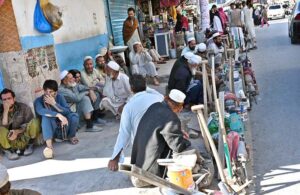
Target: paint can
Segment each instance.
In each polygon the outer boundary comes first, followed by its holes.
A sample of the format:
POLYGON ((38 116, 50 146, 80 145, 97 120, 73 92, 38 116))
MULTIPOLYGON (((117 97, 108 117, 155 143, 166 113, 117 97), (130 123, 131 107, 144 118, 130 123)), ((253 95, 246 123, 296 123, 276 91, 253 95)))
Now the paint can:
POLYGON ((170 182, 181 187, 185 189, 194 189, 195 186, 194 183, 191 168, 186 167, 177 165, 171 165, 173 166, 168 166, 168 173, 167 173, 170 182))

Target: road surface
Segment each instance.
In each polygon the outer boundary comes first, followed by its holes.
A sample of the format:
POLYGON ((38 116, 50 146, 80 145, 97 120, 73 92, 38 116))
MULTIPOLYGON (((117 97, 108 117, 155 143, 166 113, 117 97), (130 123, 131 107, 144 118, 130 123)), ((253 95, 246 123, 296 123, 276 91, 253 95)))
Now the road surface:
POLYGON ((254 164, 254 174, 257 176, 255 190, 255 194, 261 194, 300 195, 300 154, 299 150, 300 142, 300 75, 300 45, 291 45, 287 29, 287 20, 277 20, 271 22, 271 27, 257 28, 257 34, 258 50, 251 51, 250 55, 256 74, 260 90, 260 94, 258 100, 258 105, 255 105, 250 115, 252 131, 254 164))

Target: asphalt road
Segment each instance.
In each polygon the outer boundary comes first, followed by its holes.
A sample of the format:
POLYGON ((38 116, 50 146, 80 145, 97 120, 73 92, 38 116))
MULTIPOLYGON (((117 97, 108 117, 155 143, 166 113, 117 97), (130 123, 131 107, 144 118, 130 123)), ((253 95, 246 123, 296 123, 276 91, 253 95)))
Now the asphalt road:
POLYGON ((300 45, 291 45, 287 29, 287 20, 277 20, 271 22, 271 27, 257 28, 257 34, 258 50, 251 51, 250 55, 256 74, 260 90, 260 94, 258 98, 258 105, 255 105, 250 115, 252 131, 254 164, 254 173, 256 176, 255 194, 261 194, 300 195, 300 154, 299 150, 300 142, 300 86, 300 45))

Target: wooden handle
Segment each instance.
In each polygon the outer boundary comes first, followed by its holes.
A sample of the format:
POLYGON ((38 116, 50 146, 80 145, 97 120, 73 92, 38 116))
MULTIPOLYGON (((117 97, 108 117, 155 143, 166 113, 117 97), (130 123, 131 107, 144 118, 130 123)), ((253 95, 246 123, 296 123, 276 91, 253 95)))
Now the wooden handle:
POLYGON ((204 105, 200 104, 201 105, 196 105, 191 107, 191 109, 193 112, 197 112, 199 110, 203 110, 204 109, 204 105))

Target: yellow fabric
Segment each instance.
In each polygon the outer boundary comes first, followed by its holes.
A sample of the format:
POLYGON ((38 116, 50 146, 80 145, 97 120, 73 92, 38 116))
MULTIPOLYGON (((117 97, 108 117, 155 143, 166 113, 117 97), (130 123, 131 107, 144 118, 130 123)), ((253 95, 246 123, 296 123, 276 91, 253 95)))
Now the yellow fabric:
POLYGON ((41 128, 39 119, 35 118, 28 123, 28 124, 25 132, 15 140, 14 141, 10 141, 7 137, 9 131, 8 129, 4 127, 0 127, 0 146, 5 149, 11 148, 14 149, 23 149, 27 146, 30 139, 34 139, 38 137, 41 131, 41 128))
POLYGON ((173 7, 170 7, 170 15, 172 16, 173 20, 176 20, 177 18, 177 11, 175 6, 171 6, 173 7))
POLYGON ((40 0, 40 5, 43 10, 45 7, 49 2, 48 0, 40 0))

